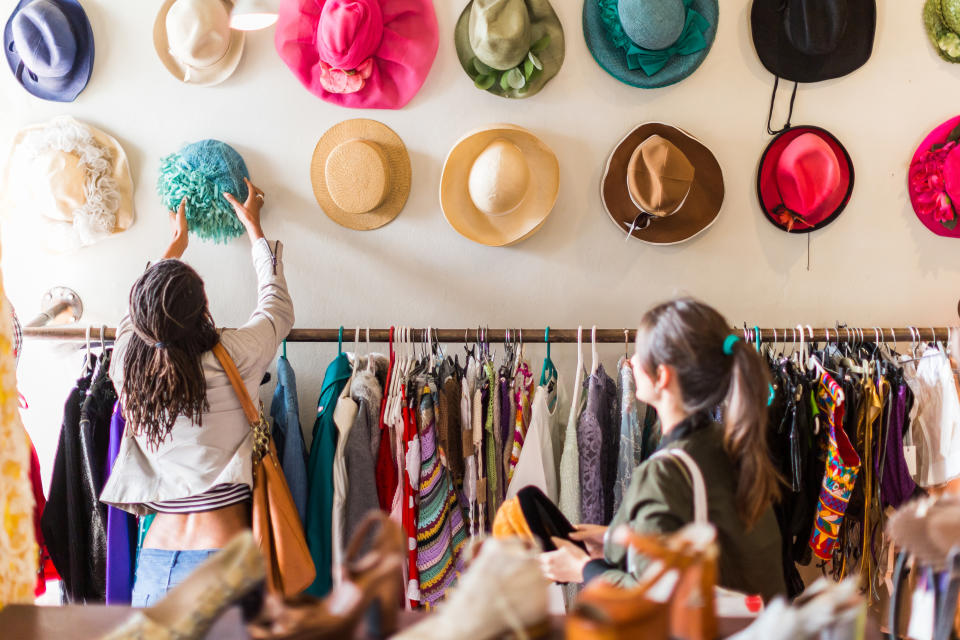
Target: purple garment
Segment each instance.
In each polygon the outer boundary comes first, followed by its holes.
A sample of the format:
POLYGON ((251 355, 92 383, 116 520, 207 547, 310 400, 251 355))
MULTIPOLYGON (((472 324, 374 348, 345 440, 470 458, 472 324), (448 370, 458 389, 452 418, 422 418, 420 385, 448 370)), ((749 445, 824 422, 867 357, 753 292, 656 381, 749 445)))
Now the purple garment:
MULTIPOLYGON (((130 605, 134 573, 134 564, 133 559, 136 551, 137 537, 137 520, 133 515, 111 506, 107 506, 106 553, 106 604, 111 605, 130 605)), ((115 405, 110 425, 109 440, 104 482, 108 478, 118 454, 125 426, 121 405, 119 400, 115 405)))
POLYGON ((602 365, 588 378, 587 402, 578 424, 579 459, 581 494, 581 515, 583 523, 603 525, 609 523, 613 516, 614 488, 616 478, 619 432, 616 384, 606 373, 602 365))
POLYGON ((907 385, 901 382, 892 394, 892 403, 889 416, 885 450, 883 460, 883 469, 881 475, 879 456, 875 457, 875 470, 880 478, 880 492, 881 502, 884 507, 891 506, 898 508, 912 496, 916 490, 916 485, 909 472, 904 455, 903 442, 905 419, 907 412, 907 385))
POLYGON ((509 465, 513 447, 515 424, 515 412, 511 389, 511 380, 502 373, 499 378, 500 428, 500 439, 498 457, 501 463, 499 469, 502 473, 500 482, 498 486, 501 500, 505 499, 509 473, 509 465))

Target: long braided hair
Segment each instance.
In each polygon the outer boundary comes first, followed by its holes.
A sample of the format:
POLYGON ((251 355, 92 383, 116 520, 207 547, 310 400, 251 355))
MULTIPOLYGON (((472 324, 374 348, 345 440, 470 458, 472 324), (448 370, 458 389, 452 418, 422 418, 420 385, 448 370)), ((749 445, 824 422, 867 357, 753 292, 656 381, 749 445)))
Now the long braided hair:
POLYGON ((132 287, 129 300, 130 317, 134 331, 124 355, 124 372, 122 393, 125 418, 137 435, 145 436, 150 446, 158 447, 169 435, 175 420, 182 415, 202 426, 202 413, 207 410, 206 383, 201 364, 201 354, 211 350, 220 339, 209 311, 203 281, 193 268, 178 260, 163 260, 150 267, 132 287))

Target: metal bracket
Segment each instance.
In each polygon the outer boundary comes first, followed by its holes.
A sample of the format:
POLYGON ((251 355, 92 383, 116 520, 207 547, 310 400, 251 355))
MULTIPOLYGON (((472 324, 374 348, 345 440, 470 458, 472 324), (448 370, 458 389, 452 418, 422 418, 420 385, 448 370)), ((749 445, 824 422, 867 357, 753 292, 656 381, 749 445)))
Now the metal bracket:
POLYGON ((29 327, 44 327, 42 326, 72 324, 78 322, 83 314, 83 305, 80 296, 74 291, 67 287, 58 286, 50 289, 44 294, 41 303, 41 313, 24 326, 29 327))

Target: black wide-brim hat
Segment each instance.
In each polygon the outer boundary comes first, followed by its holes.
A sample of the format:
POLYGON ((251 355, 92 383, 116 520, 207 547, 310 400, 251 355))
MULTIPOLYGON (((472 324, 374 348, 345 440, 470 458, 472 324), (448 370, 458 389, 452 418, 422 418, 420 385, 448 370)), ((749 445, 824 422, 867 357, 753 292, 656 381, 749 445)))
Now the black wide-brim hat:
POLYGON ((751 12, 751 29, 754 46, 764 67, 778 77, 797 82, 817 82, 847 75, 867 62, 872 52, 876 27, 876 0, 838 0, 816 6, 821 12, 804 11, 806 4, 813 0, 753 0, 751 12), (804 15, 817 22, 811 25, 804 19, 804 15))
MULTIPOLYGON (((518 490, 517 497, 524 518, 532 534, 539 540, 545 551, 555 551, 557 546, 552 542, 553 537, 564 539, 569 539, 570 534, 576 530, 559 509, 538 487, 531 485, 518 490)), ((570 540, 576 545, 585 550, 584 542, 570 540)))

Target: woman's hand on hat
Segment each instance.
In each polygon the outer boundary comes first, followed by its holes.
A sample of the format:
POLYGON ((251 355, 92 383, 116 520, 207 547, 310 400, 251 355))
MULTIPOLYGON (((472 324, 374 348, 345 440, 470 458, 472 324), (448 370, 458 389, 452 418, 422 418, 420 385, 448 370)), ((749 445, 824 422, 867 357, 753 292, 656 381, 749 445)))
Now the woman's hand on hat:
POLYGON ((583 582, 583 572, 586 565, 592 558, 578 546, 568 540, 552 537, 552 541, 557 548, 556 551, 541 553, 539 559, 543 575, 548 579, 555 582, 568 583, 568 582, 579 583, 583 582))
POLYGON ((172 230, 172 239, 169 246, 163 257, 165 259, 180 259, 188 246, 188 227, 185 208, 187 199, 183 197, 177 211, 168 211, 172 230))
POLYGON ((252 184, 249 179, 243 178, 249 192, 246 201, 242 204, 238 202, 234 195, 229 193, 224 193, 223 197, 231 204, 238 219, 245 228, 253 241, 264 237, 260 222, 260 213, 264 200, 264 192, 252 184))

